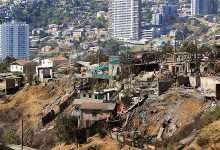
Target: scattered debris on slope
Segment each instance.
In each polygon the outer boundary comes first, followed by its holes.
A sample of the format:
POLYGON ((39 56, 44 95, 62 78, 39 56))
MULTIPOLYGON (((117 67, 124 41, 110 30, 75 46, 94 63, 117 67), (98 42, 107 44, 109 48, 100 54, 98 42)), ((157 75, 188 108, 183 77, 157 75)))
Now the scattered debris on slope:
POLYGON ((130 139, 135 140, 139 140, 135 143, 139 143, 139 146, 143 147, 144 143, 152 144, 158 147, 165 146, 170 138, 177 133, 187 125, 192 122, 197 115, 201 112, 210 107, 211 102, 205 102, 203 97, 198 93, 192 89, 185 89, 175 88, 171 89, 164 94, 153 100, 147 99, 144 104, 134 109, 126 116, 124 116, 124 120, 130 120, 128 121, 124 121, 128 124, 124 126, 124 131, 128 134, 130 139), (137 137, 143 137, 141 138, 135 138, 137 137))

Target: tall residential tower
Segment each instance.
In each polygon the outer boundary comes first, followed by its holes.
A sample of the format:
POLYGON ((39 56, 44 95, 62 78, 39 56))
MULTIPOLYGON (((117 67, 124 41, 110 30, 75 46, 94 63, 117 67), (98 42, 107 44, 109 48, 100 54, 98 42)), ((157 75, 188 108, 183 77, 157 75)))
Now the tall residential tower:
POLYGON ((191 16, 203 15, 216 14, 218 13, 218 0, 191 0, 191 16))
POLYGON ((141 17, 141 13, 140 0, 110 0, 109 3, 109 24, 108 28, 110 36, 117 39, 122 40, 135 39, 139 39, 140 37, 141 17))
POLYGON ((21 22, 12 21, 10 22, 6 22, 0 25, 0 59, 2 60, 6 58, 8 56, 12 56, 17 59, 23 59, 27 60, 28 59, 29 51, 29 25, 25 24, 27 23, 21 22))

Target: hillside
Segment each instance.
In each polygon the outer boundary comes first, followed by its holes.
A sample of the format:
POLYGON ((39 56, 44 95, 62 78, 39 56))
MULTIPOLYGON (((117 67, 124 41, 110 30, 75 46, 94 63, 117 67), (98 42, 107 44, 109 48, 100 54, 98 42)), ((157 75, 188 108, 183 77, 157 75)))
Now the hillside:
MULTIPOLYGON (((50 145, 43 144, 48 142, 52 145, 57 139, 53 130, 54 126, 53 122, 49 123, 47 126, 43 127, 41 120, 42 116, 53 107, 54 110, 57 106, 53 103, 58 99, 62 100, 63 97, 72 90, 72 85, 69 81, 67 77, 62 78, 62 79, 45 84, 41 84, 32 86, 25 86, 22 90, 11 96, 6 100, 0 102, 0 132, 4 133, 0 135, 2 139, 6 139, 6 142, 8 142, 8 131, 12 131, 14 135, 13 136, 17 137, 21 132, 21 121, 20 116, 23 116, 24 124, 24 137, 25 145, 38 148, 43 145, 47 147, 50 145), (41 137, 45 137, 44 141, 41 137)), ((16 143, 20 143, 18 138, 13 138, 12 141, 16 143)))
POLYGON ((203 149, 210 150, 214 150, 212 149, 219 150, 220 148, 220 120, 218 120, 205 127, 201 130, 193 141, 190 145, 186 147, 187 150, 194 149, 199 150, 203 149))
POLYGON ((77 148, 75 144, 70 145, 66 145, 62 144, 55 147, 50 150, 68 150, 72 149, 77 150, 87 150, 91 149, 100 150, 119 150, 119 149, 123 150, 140 150, 140 149, 132 147, 130 147, 130 149, 129 148, 129 146, 120 146, 120 143, 115 140, 111 139, 113 138, 107 137, 103 139, 97 135, 94 136, 90 138, 90 142, 87 144, 79 145, 81 146, 77 148))

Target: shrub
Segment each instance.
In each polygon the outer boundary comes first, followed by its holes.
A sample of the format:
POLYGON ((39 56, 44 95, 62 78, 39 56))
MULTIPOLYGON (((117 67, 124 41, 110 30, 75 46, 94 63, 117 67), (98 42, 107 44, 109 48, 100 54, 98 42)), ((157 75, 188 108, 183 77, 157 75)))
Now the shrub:
POLYGON ((208 112, 204 114, 204 118, 210 121, 210 124, 213 120, 214 121, 220 118, 220 106, 218 106, 215 110, 211 111, 208 111, 208 112))
POLYGON ((102 131, 101 129, 98 133, 101 138, 104 138, 107 134, 107 132, 106 131, 102 129, 102 131))
POLYGON ((209 143, 209 139, 203 138, 198 138, 197 143, 198 145, 202 147, 208 144, 209 143))
POLYGON ((19 137, 16 133, 15 131, 9 131, 6 135, 6 143, 11 144, 19 144, 19 137))
POLYGON ((57 122, 56 131, 57 135, 61 141, 63 141, 67 143, 71 143, 76 141, 76 135, 78 128, 77 130, 78 119, 76 117, 69 115, 65 115, 63 116, 59 116, 57 120, 57 122))

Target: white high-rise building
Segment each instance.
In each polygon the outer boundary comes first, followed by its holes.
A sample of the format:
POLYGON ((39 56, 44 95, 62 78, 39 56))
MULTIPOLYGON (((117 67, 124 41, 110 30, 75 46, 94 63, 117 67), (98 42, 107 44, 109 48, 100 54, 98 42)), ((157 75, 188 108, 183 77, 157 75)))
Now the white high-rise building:
POLYGON ((194 16, 199 15, 199 9, 200 3, 199 5, 200 0, 191 0, 191 16, 194 16))
POLYGON ((109 3, 109 23, 108 30, 111 37, 123 40, 135 39, 139 39, 140 37, 140 33, 141 19, 140 14, 141 16, 140 1, 141 0, 110 0, 109 3))
POLYGON ((23 59, 27 60, 29 55, 29 25, 23 22, 20 22, 12 21, 10 22, 6 22, 0 25, 0 59, 2 60, 6 58, 8 56, 12 56, 17 59, 23 59))

